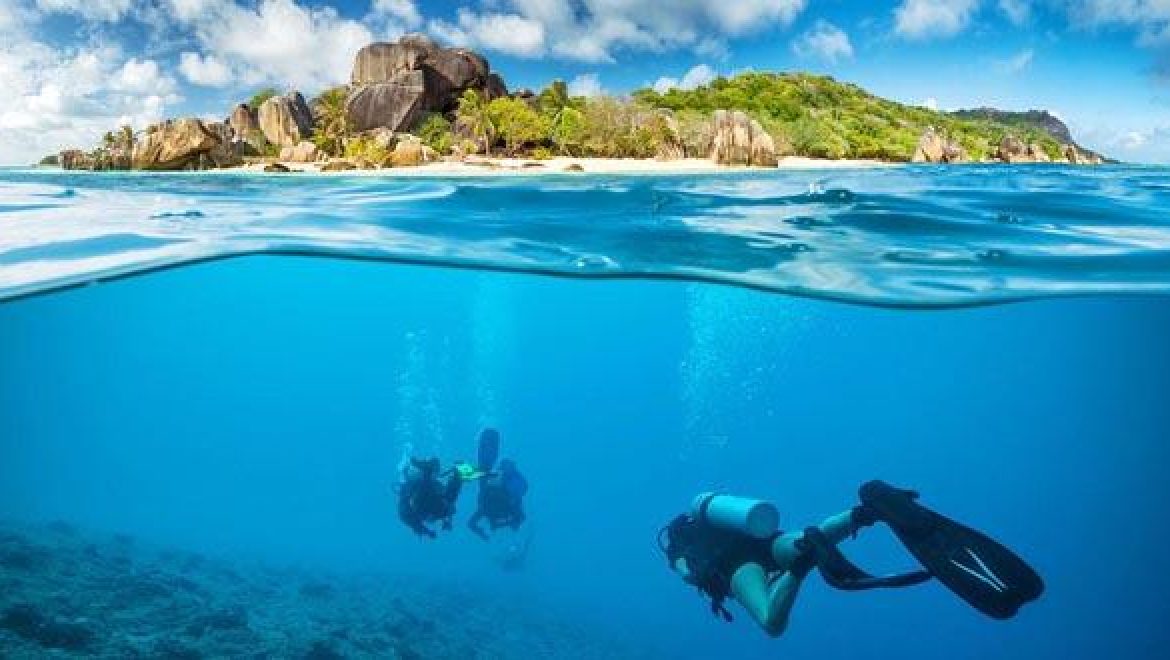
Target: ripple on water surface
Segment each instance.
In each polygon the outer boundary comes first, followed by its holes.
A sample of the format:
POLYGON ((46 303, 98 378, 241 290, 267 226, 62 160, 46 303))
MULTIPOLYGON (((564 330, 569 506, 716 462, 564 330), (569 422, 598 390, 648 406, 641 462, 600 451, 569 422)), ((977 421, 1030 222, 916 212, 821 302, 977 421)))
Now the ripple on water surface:
POLYGON ((1146 167, 973 166, 969 167, 906 167, 824 172, 782 170, 682 176, 545 176, 494 178, 272 177, 244 174, 92 174, 37 170, 0 170, 0 299, 210 258, 259 253, 283 253, 368 258, 587 277, 662 277, 694 279, 878 305, 926 307, 977 304, 1047 296, 1099 293, 1170 293, 1170 169, 1146 167))

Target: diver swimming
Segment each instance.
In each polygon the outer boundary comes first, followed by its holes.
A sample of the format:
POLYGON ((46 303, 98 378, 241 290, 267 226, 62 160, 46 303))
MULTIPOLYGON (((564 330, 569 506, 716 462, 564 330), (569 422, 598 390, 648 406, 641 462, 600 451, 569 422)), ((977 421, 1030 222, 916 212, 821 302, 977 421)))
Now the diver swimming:
POLYGON ((780 532, 777 508, 768 502, 723 494, 703 493, 695 499, 689 513, 680 514, 659 532, 659 544, 673 570, 710 600, 712 612, 728 622, 733 617, 724 604, 727 598, 736 600, 771 637, 782 635, 804 578, 816 568, 829 586, 846 591, 908 587, 935 579, 981 613, 996 619, 1011 619, 1023 605, 1040 598, 1045 585, 1035 570, 1008 548, 982 533, 920 505, 917 492, 900 489, 880 481, 871 481, 860 487, 860 504, 801 532, 780 532), (842 541, 879 522, 887 526, 922 567, 907 573, 874 577, 851 562, 836 546, 842 541))

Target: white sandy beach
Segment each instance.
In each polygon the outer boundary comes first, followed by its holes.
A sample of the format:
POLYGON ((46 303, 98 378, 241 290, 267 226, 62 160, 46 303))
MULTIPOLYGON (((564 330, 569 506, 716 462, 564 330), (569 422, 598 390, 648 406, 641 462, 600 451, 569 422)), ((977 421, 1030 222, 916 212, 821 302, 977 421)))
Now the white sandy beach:
MULTIPOLYGON (((322 173, 323 162, 308 163, 286 162, 280 163, 295 173, 352 176, 384 176, 399 177, 422 176, 505 176, 574 173, 573 166, 579 166, 581 174, 634 175, 707 174, 752 171, 762 172, 774 169, 797 170, 840 169, 886 167, 896 164, 871 160, 833 160, 798 157, 784 157, 776 168, 748 167, 719 165, 710 160, 697 158, 668 161, 649 159, 615 159, 558 157, 542 161, 513 158, 478 158, 455 162, 436 162, 413 167, 350 170, 322 173)), ((227 172, 263 172, 267 163, 252 163, 243 166, 214 171, 227 172)))

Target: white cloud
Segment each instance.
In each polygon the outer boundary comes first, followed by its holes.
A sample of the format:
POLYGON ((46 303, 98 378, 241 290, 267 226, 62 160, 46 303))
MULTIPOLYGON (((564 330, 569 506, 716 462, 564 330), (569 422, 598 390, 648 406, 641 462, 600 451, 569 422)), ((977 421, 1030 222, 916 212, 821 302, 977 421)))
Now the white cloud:
POLYGON ((898 35, 910 39, 924 39, 949 37, 959 33, 968 25, 979 3, 979 0, 902 0, 901 4, 895 11, 895 30, 898 35))
POLYGON ((1030 20, 1032 7, 1031 0, 999 0, 998 5, 1001 11, 1012 24, 1019 26, 1026 24, 1030 20))
POLYGON ((0 44, 0 86, 5 90, 6 102, 0 114, 0 157, 4 162, 27 163, 67 146, 92 147, 103 133, 125 123, 141 128, 162 118, 167 108, 183 101, 174 93, 175 83, 152 59, 125 58, 119 49, 110 47, 89 48, 74 52, 59 51, 25 36, 0 44))
POLYGON ((655 52, 684 48, 700 51, 708 55, 725 50, 725 39, 790 24, 806 5, 807 0, 674 0, 670 2, 639 0, 483 0, 478 11, 466 8, 458 12, 456 22, 431 21, 429 28, 439 39, 463 45, 530 57, 549 55, 585 61, 612 62, 618 49, 655 52))
POLYGON ((372 14, 387 16, 397 20, 405 27, 412 28, 420 26, 423 20, 414 0, 374 0, 371 6, 372 14))
POLYGON ((113 22, 118 20, 130 12, 135 0, 35 0, 36 7, 40 10, 47 13, 62 13, 75 14, 90 20, 113 22))
POLYGON ((578 76, 571 81, 568 86, 568 91, 571 96, 576 96, 595 97, 603 94, 604 90, 597 73, 586 73, 578 76))
POLYGON ((1119 141, 1121 146, 1126 149, 1138 149, 1145 145, 1148 141, 1148 137, 1145 133, 1138 131, 1128 131, 1122 135, 1119 141))
POLYGON ((670 77, 661 77, 654 83, 653 88, 660 94, 676 88, 686 90, 690 90, 707 84, 714 80, 718 75, 713 68, 705 64, 701 64, 693 67, 685 73, 681 79, 670 77))
POLYGON ((939 110, 939 105, 937 99, 933 97, 930 97, 921 102, 919 105, 928 109, 935 111, 939 110))
POLYGON ((1014 55, 1005 59, 995 61, 996 67, 999 71, 1008 74, 1018 74, 1030 67, 1034 57, 1034 51, 1031 49, 1026 49, 1014 55))
POLYGON ((545 53, 545 35, 543 23, 517 14, 503 14, 499 13, 479 14, 467 9, 459 9, 456 24, 437 20, 430 23, 430 30, 440 39, 461 46, 482 48, 520 57, 538 57, 545 53))
POLYGON ((245 85, 267 83, 298 88, 310 93, 348 79, 356 51, 375 40, 372 31, 361 22, 341 17, 335 9, 302 7, 293 0, 261 0, 254 8, 242 6, 231 0, 169 0, 176 19, 192 31, 206 57, 211 57, 238 74, 245 85))
POLYGON ((228 65, 214 55, 203 56, 193 52, 185 52, 180 55, 179 71, 188 81, 196 85, 212 87, 223 87, 232 83, 234 79, 233 73, 228 65))
POLYGON ((830 62, 835 62, 840 59, 849 59, 853 57, 853 49, 848 34, 836 26, 824 20, 818 20, 812 28, 804 33, 793 42, 792 47, 793 52, 802 58, 818 58, 830 62))

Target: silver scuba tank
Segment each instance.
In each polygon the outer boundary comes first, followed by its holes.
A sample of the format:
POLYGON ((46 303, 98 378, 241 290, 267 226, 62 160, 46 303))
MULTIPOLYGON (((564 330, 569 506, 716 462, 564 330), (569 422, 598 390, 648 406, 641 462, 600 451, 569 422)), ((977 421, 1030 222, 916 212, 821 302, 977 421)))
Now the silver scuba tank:
POLYGON ((706 492, 697 496, 692 505, 692 516, 697 520, 702 521, 722 529, 739 532, 755 538, 764 539, 772 536, 777 533, 779 526, 779 513, 774 505, 766 501, 736 496, 706 492))

